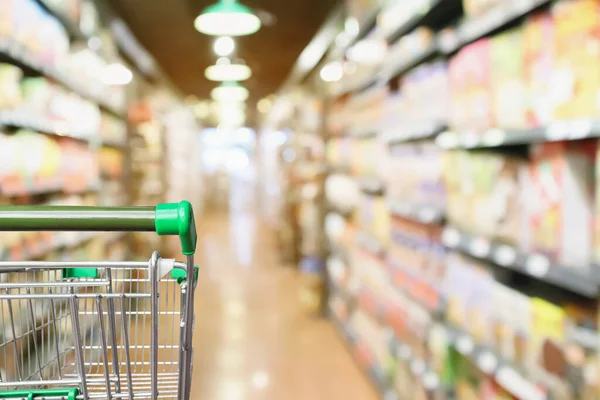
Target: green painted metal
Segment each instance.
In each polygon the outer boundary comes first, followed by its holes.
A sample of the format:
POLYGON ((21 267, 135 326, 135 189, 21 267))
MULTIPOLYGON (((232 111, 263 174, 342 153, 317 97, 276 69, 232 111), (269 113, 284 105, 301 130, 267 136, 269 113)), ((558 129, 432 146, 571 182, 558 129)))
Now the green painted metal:
POLYGON ((160 204, 156 206, 155 225, 156 232, 160 235, 179 235, 182 248, 183 255, 193 255, 195 252, 197 236, 192 206, 188 201, 182 201, 178 203, 170 203, 160 204))
POLYGON ((75 400, 79 392, 78 388, 70 388, 68 389, 42 389, 26 390, 4 391, 0 391, 0 398, 27 398, 28 400, 32 400, 38 397, 67 397, 68 400, 75 400))
MULTIPOLYGON (((187 271, 183 269, 179 268, 175 268, 171 270, 171 278, 177 280, 177 283, 180 284, 187 279, 187 271)), ((199 267, 196 264, 194 267, 194 280, 197 280, 198 278, 199 267)))
POLYGON ((155 207, 101 207, 79 206, 0 206, 0 231, 155 231, 154 221, 155 207))
POLYGON ((95 279, 99 276, 97 268, 65 268, 61 271, 63 271, 63 279, 76 278, 90 278, 95 279))

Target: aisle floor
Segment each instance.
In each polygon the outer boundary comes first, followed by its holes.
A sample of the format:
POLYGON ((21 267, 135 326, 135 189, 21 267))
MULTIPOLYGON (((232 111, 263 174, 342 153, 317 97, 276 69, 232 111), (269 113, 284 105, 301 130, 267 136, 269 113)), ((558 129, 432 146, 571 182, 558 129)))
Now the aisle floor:
POLYGON ((197 263, 202 267, 197 289, 196 313, 194 371, 192 400, 297 400, 369 400, 377 398, 374 389, 352 358, 339 335, 327 320, 306 315, 298 301, 299 276, 292 267, 279 266, 274 234, 252 213, 236 212, 232 214, 205 214, 201 220, 197 263))

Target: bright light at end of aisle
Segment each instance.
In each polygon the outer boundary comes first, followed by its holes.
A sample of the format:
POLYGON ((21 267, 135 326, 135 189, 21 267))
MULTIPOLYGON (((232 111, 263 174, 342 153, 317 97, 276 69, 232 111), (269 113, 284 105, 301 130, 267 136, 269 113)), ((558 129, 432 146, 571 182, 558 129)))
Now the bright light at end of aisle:
POLYGON ((320 71, 320 76, 323 81, 328 82, 335 82, 340 80, 343 76, 343 67, 341 63, 337 61, 329 63, 322 67, 320 71))
POLYGON ((385 57, 387 50, 387 46, 385 41, 376 39, 367 39, 359 41, 352 47, 348 50, 347 55, 348 59, 360 64, 376 64, 381 62, 385 57))
POLYGON ((231 37, 227 36, 221 36, 216 39, 213 44, 213 49, 215 53, 219 56, 223 57, 231 55, 234 51, 236 46, 235 47, 235 42, 231 37))
POLYGON ((225 82, 219 86, 215 88, 211 91, 211 98, 216 101, 223 102, 242 102, 246 100, 249 96, 248 90, 244 87, 235 82, 225 82))
POLYGON ((106 66, 103 75, 102 80, 104 84, 109 85, 125 85, 131 82, 133 75, 131 71, 126 67, 119 63, 113 63, 106 66))
POLYGON ((208 67, 205 71, 205 76, 208 80, 220 82, 229 81, 244 81, 250 78, 252 74, 251 69, 241 61, 237 61, 233 64, 226 56, 218 59, 215 65, 208 67))
POLYGON ((195 28, 200 32, 208 35, 217 36, 241 36, 253 34, 259 30, 261 26, 261 22, 259 18, 251 12, 249 8, 239 3, 235 0, 220 0, 219 2, 208 7, 195 19, 194 24, 195 28))

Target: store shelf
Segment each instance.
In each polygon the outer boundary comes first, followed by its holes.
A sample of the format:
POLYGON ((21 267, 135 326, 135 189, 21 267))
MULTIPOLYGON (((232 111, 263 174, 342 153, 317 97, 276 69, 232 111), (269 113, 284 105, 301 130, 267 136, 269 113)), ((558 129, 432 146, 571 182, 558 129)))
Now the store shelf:
POLYGON ((397 128, 393 130, 385 131, 381 134, 384 140, 390 145, 426 139, 433 139, 441 133, 445 132, 448 128, 446 123, 436 122, 432 122, 430 123, 424 123, 409 129, 401 128, 397 128))
POLYGON ((388 207, 392 215, 408 219, 425 224, 439 224, 443 222, 445 218, 445 211, 438 207, 422 204, 414 204, 403 202, 399 200, 392 200, 388 202, 388 207))
POLYGON ((367 177, 363 178, 359 178, 358 183, 360 190, 365 193, 373 195, 380 195, 384 194, 385 190, 385 183, 380 179, 376 177, 367 177))
POLYGON ((362 343, 360 339, 347 324, 339 320, 333 315, 331 319, 335 328, 339 332, 357 364, 366 372, 377 390, 384 400, 397 400, 397 397, 393 390, 386 381, 385 376, 384 369, 379 366, 374 360, 374 358, 369 349, 366 345, 362 343))
POLYGON ((115 241, 124 236, 123 232, 110 233, 100 232, 85 232, 75 236, 71 236, 67 239, 62 234, 55 234, 50 241, 38 242, 34 243, 28 247, 21 245, 14 246, 10 248, 5 248, 0 250, 0 261, 28 261, 38 259, 50 253, 61 249, 77 247, 93 239, 105 238, 107 243, 115 241))
POLYGON ((427 20, 434 10, 448 0, 428 0, 421 10, 418 11, 413 15, 408 18, 395 29, 386 36, 386 40, 390 43, 394 42, 398 39, 416 28, 423 23, 423 21, 427 20))
POLYGON ((546 400, 547 396, 541 389, 521 375, 513 366, 508 363, 503 361, 494 350, 488 346, 479 344, 467 333, 451 326, 447 324, 446 329, 447 339, 452 346, 481 370, 485 374, 489 376, 495 377, 496 381, 506 390, 518 398, 532 400, 546 400))
POLYGON ((95 192, 100 190, 100 183, 79 188, 66 190, 65 182, 61 179, 57 179, 57 180, 44 183, 29 181, 0 185, 0 193, 5 196, 12 197, 28 196, 61 192, 67 192, 65 193, 75 194, 91 192, 95 192))
POLYGON ((58 136, 71 138, 88 142, 98 140, 100 140, 98 133, 88 132, 69 129, 68 124, 54 121, 48 118, 42 116, 38 116, 24 110, 0 110, 0 125, 17 127, 27 129, 58 136))
POLYGON ((124 112, 115 108, 103 99, 97 94, 93 93, 87 88, 76 82, 61 72, 55 67, 44 62, 38 57, 12 39, 2 38, 0 41, 0 57, 5 61, 18 66, 28 72, 44 76, 57 82, 83 97, 97 104, 105 110, 118 117, 124 119, 125 117, 124 112))
POLYGON ((376 238, 372 235, 366 232, 358 232, 356 235, 356 241, 359 247, 377 257, 382 257, 385 253, 385 246, 376 238))
POLYGON ((588 298, 596 298, 600 293, 600 282, 594 279, 593 273, 585 274, 571 268, 553 264, 546 256, 539 254, 529 254, 521 252, 512 246, 500 243, 485 237, 471 235, 449 226, 444 231, 442 237, 443 242, 446 246, 486 262, 521 273, 588 298))
POLYGON ((428 48, 424 49, 419 52, 412 55, 409 58, 401 60, 400 62, 389 65, 383 67, 379 75, 379 80, 386 82, 405 73, 419 65, 432 59, 436 56, 440 54, 437 43, 433 42, 428 48))
POLYGON ((416 356, 408 345, 401 342, 395 337, 392 337, 390 344, 390 352, 393 357, 406 363, 410 366, 411 371, 416 379, 420 381, 422 386, 429 392, 438 392, 441 388, 439 376, 434 372, 429 364, 424 360, 416 356))
POLYGON ((500 29, 516 21, 542 6, 549 4, 552 0, 521 0, 514 1, 503 7, 498 7, 482 16, 465 22, 459 25, 456 31, 453 35, 445 35, 440 38, 440 50, 446 54, 450 54, 467 45, 483 37, 487 36, 496 32, 500 29))
POLYGON ((445 303, 441 290, 432 283, 415 273, 406 269, 398 265, 389 259, 386 262, 388 275, 394 287, 401 291, 424 308, 428 310, 432 318, 436 320, 441 319, 444 313, 445 303))
POLYGON ((106 139, 102 139, 100 143, 103 146, 115 148, 122 150, 124 150, 127 146, 126 142, 123 140, 117 140, 111 139, 113 140, 106 139))
POLYGON ((600 120, 588 119, 581 119, 570 121, 557 121, 542 127, 516 130, 505 130, 496 128, 490 129, 482 133, 459 133, 448 131, 442 133, 436 138, 436 142, 441 148, 452 149, 459 148, 468 149, 487 148, 522 145, 545 142, 577 140, 600 137, 600 120))

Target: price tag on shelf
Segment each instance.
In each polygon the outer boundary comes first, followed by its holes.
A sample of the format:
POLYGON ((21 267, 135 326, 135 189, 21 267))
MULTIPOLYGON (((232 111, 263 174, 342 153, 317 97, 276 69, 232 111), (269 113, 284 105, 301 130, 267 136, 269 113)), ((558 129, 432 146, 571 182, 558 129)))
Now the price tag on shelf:
POLYGON ((498 383, 506 390, 518 398, 530 400, 547 400, 547 396, 540 388, 528 381, 512 368, 508 366, 503 366, 496 372, 495 376, 498 383))
POLYGON ((483 238, 477 238, 470 241, 469 247, 469 251, 474 257, 484 258, 488 256, 491 248, 490 243, 487 239, 483 238))
POLYGON ((468 148, 472 148, 476 147, 479 143, 480 142, 480 138, 478 134, 476 133, 466 133, 462 135, 461 136, 460 140, 463 147, 468 148))
POLYGON ((424 361, 420 359, 416 359, 411 362, 410 366, 411 370, 415 376, 420 376, 425 372, 426 368, 424 361))
POLYGON ((473 341, 470 337, 466 336, 462 336, 457 339, 456 343, 456 347, 459 352, 464 355, 468 355, 472 353, 474 349, 474 345, 473 341))
POLYGON ((460 234, 456 229, 452 228, 446 228, 443 232, 442 237, 442 241, 447 247, 454 248, 458 246, 460 242, 461 238, 460 234))
POLYGON ((385 400, 398 400, 398 396, 394 391, 393 389, 390 389, 386 391, 383 398, 385 400))
POLYGON ((533 276, 537 277, 541 277, 545 276, 548 272, 550 267, 550 262, 547 257, 538 254, 534 254, 529 256, 526 261, 525 268, 526 272, 533 276))
POLYGON ((516 260, 517 253, 516 253, 515 249, 510 246, 506 245, 500 245, 495 249, 493 256, 494 262, 502 266, 509 266, 513 264, 516 260))
POLYGON ((444 149, 449 149, 456 148, 459 143, 458 136, 455 132, 447 131, 437 136, 435 140, 436 145, 444 149))
POLYGON ((566 122, 562 121, 558 121, 550 124, 546 129, 545 135, 548 140, 554 141, 558 141, 568 139, 569 135, 570 124, 566 122))
POLYGON ((503 129, 494 128, 496 129, 491 129, 485 132, 482 139, 482 142, 484 145, 493 147, 501 145, 504 141, 506 137, 506 133, 503 129))
POLYGON ((406 360, 410 359, 412 353, 410 347, 404 344, 403 344, 399 346, 398 353, 398 357, 402 360, 406 360))
POLYGON ((423 386, 424 386, 426 390, 431 391, 436 390, 439 385, 439 380, 438 375, 432 372, 428 372, 424 375, 423 380, 423 386))
POLYGON ((483 351, 477 358, 477 365, 483 372, 487 374, 491 374, 495 371, 498 366, 498 360, 496 356, 492 353, 488 351, 483 351))
POLYGON ((577 121, 572 121, 571 126, 569 133, 569 138, 573 140, 585 138, 591 134, 593 125, 591 120, 581 120, 577 121))
POLYGON ((436 217, 436 210, 431 207, 422 207, 418 212, 418 217, 421 222, 426 223, 430 223, 434 221, 436 217))

